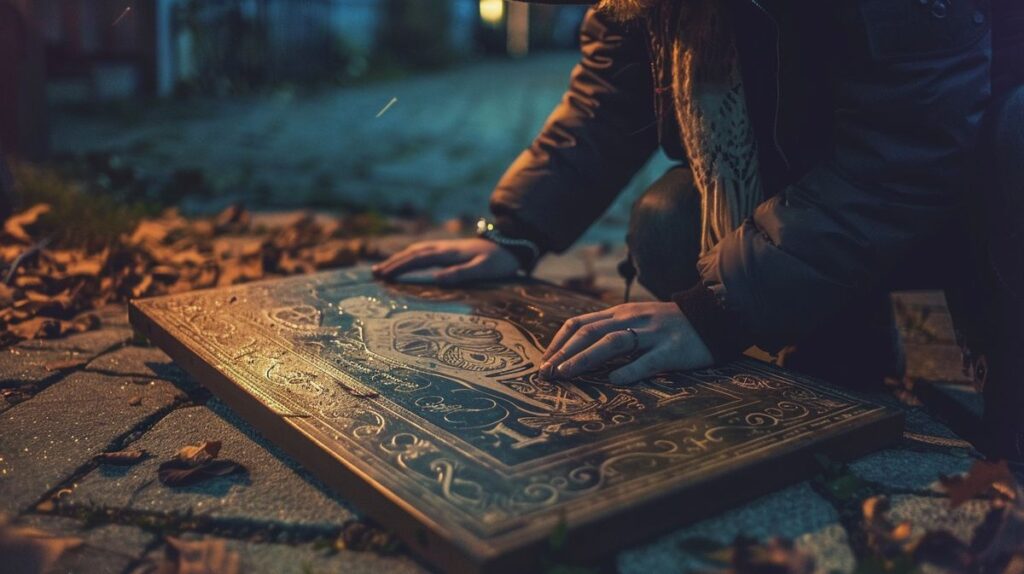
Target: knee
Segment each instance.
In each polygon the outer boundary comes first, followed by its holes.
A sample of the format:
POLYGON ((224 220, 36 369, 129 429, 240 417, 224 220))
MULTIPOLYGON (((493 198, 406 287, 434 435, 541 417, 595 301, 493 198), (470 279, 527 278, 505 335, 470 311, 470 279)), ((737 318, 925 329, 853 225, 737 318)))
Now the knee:
POLYGON ((643 230, 652 226, 660 227, 670 223, 678 224, 683 220, 689 221, 694 216, 699 217, 700 198, 695 188, 690 169, 678 167, 670 170, 657 180, 634 202, 631 213, 631 230, 643 230))
POLYGON ((639 282, 660 299, 667 299, 674 292, 688 288, 697 281, 696 263, 700 247, 700 196, 694 187, 690 169, 679 167, 670 170, 647 189, 635 202, 632 209, 627 240, 639 282))

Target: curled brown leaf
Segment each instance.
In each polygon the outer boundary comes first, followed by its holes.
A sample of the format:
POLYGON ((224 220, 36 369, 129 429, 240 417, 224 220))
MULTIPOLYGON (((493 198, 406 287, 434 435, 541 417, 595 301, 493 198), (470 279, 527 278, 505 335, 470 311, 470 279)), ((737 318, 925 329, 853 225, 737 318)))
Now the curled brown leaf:
POLYGON ((32 239, 26 228, 36 224, 40 217, 52 210, 49 204, 37 204, 26 210, 18 214, 13 215, 6 220, 3 227, 5 234, 20 242, 27 243, 31 243, 32 239))
POLYGON ((221 441, 204 441, 196 445, 192 445, 181 448, 176 456, 177 460, 188 465, 195 466, 208 463, 218 456, 222 446, 221 441))
POLYGON ((187 446, 179 450, 175 458, 161 464, 158 468, 158 477, 163 484, 174 487, 192 485, 216 477, 246 472, 245 467, 238 463, 227 460, 215 460, 221 449, 221 441, 204 441, 199 444, 187 446))
POLYGON ((940 483, 950 497, 950 506, 955 508, 976 497, 995 492, 1009 498, 1015 498, 1019 496, 1016 480, 1005 461, 993 461, 977 460, 965 475, 957 476, 940 476, 940 483))
POLYGON ((177 460, 163 462, 158 469, 158 478, 164 485, 174 487, 186 486, 199 483, 212 478, 217 477, 243 473, 246 469, 240 464, 227 460, 216 460, 196 466, 177 460))
POLYGON ((118 466, 128 466, 133 465, 143 460, 147 457, 146 451, 141 449, 128 449, 119 451, 101 453, 95 456, 95 460, 100 463, 118 466))

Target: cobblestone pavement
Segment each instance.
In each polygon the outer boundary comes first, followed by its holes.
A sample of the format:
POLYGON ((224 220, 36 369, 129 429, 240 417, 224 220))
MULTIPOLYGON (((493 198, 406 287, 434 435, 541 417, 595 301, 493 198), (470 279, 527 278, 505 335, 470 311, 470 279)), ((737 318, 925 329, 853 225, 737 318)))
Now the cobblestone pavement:
MULTIPOLYGON (((418 572, 427 569, 406 553, 335 547, 351 528, 364 526, 358 508, 328 490, 178 368, 161 351, 133 338, 122 306, 102 309, 103 328, 58 340, 25 342, 0 353, 0 510, 20 523, 82 538, 86 544, 62 557, 58 572, 127 572, 149 558, 163 554, 168 534, 186 539, 219 536, 240 553, 244 572, 418 572), (220 477, 191 487, 169 488, 156 480, 156 466, 182 446, 204 440, 223 441, 222 457, 243 462, 249 473, 220 477), (145 449, 152 457, 130 468, 94 463, 95 454, 129 447, 145 449)), ((739 535, 758 539, 785 536, 813 555, 820 571, 851 572, 864 550, 847 502, 813 479, 795 485, 618 554, 604 563, 607 569, 626 573, 685 572, 703 568, 697 547, 728 544, 739 535)), ((850 471, 877 492, 890 494, 894 518, 911 521, 917 529, 944 527, 966 539, 983 516, 986 502, 971 503, 952 511, 936 486, 938 475, 965 472, 973 461, 970 446, 924 408, 900 406, 908 413, 907 435, 898 445, 851 463, 850 471)), ((951 328, 941 295, 915 292, 897 298, 912 375, 957 389, 968 413, 977 400, 959 376, 951 328)), ((622 290, 612 272, 620 252, 597 255, 586 248, 544 263, 538 274, 555 282, 582 273, 588 264, 597 271, 599 285, 622 290)))

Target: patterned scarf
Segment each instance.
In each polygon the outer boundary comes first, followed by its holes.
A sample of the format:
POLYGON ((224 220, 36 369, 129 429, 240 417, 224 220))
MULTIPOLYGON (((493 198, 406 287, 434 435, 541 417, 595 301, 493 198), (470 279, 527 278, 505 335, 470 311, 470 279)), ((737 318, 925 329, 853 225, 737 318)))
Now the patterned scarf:
POLYGON ((655 65, 659 79, 665 66, 670 66, 671 92, 684 146, 696 186, 702 197, 701 251, 705 253, 750 216, 763 198, 758 161, 757 146, 747 109, 733 29, 728 12, 718 0, 602 0, 599 6, 616 18, 623 19, 646 15, 652 32, 656 37, 655 65))

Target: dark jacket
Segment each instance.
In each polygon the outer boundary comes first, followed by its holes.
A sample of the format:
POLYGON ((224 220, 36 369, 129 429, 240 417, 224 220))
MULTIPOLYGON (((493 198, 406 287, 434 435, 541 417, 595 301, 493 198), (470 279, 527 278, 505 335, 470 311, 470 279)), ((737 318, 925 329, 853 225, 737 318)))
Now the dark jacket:
MULTIPOLYGON (((720 0, 727 3, 734 20, 749 112, 755 129, 766 198, 754 215, 700 260, 701 284, 674 297, 719 360, 752 343, 772 351, 798 340, 850 302, 875 288, 906 259, 959 216, 974 192, 968 184, 984 113, 991 94, 992 45, 989 0, 720 0)), ((572 74, 569 90, 534 143, 511 166, 492 195, 492 209, 505 233, 531 238, 547 250, 564 251, 599 216, 660 145, 671 158, 684 160, 666 75, 652 72, 652 54, 665 48, 644 23, 616 24, 591 10, 582 26, 581 61, 572 74)))

